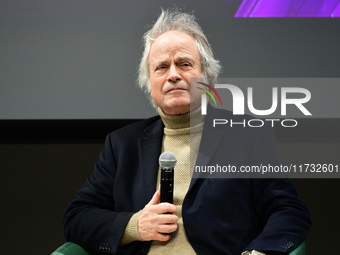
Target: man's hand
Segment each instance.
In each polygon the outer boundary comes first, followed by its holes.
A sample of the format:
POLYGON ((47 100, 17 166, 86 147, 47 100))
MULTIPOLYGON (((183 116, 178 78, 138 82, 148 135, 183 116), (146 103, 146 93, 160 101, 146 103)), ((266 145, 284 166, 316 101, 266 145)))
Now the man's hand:
POLYGON ((176 211, 175 205, 167 203, 160 203, 160 188, 155 193, 150 201, 144 208, 141 212, 138 221, 138 231, 141 238, 145 241, 156 240, 163 241, 167 241, 172 237, 168 233, 172 233, 177 230, 177 225, 178 217, 174 214, 176 211), (166 214, 171 212, 172 214, 166 214))

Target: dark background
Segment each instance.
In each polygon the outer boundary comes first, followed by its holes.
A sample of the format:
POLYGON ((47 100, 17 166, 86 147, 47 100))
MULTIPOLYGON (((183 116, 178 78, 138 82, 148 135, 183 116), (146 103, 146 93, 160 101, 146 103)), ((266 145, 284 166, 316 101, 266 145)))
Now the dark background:
MULTIPOLYGON (((3 114, 0 121, 1 202, 1 245, 3 254, 49 254, 64 242, 61 223, 64 210, 76 192, 90 175, 97 160, 107 133, 120 127, 153 114, 152 110, 144 96, 135 86, 136 70, 141 53, 140 39, 148 24, 155 20, 160 6, 169 6, 169 2, 161 1, 158 6, 148 1, 124 1, 102 1, 53 1, 32 1, 31 6, 24 1, 0 2, 0 82, 1 96, 0 107, 3 114), (106 99, 118 98, 101 105, 101 94, 92 94, 99 89, 106 99), (33 31, 38 31, 33 41, 27 41, 27 35, 33 31), (39 93, 44 91, 53 96, 49 101, 39 93), (26 35, 22 39, 24 43, 18 45, 20 38, 16 31, 26 35), (45 45, 44 40, 59 42, 51 46, 45 45), (87 50, 75 51, 80 45, 73 42, 79 42, 87 50), (37 96, 33 103, 27 95, 37 96), (113 40, 103 38, 104 33, 113 40), (53 61, 60 54, 61 60, 53 61), (68 61, 60 61, 66 56, 68 61), (101 33, 98 27, 105 28, 101 33), (86 44, 90 41, 99 44, 86 44), (77 99, 82 94, 85 98, 77 99), (95 106, 90 109, 87 104, 95 106), (49 51, 58 48, 57 52, 49 51), (47 47, 40 51, 39 47, 47 47)), ((217 58, 221 60, 224 72, 220 77, 339 77, 340 20, 327 18, 317 19, 310 18, 244 19, 229 18, 221 8, 226 1, 197 2, 186 1, 186 10, 195 10, 200 22, 211 43, 217 58)), ((312 230, 306 241, 309 254, 325 254, 337 252, 340 226, 338 190, 340 179, 293 179, 301 198, 308 204, 313 222, 312 230)), ((284 162, 301 163, 339 163, 340 153, 338 119, 315 119, 304 121, 304 128, 294 131, 277 130, 279 148, 284 162)))

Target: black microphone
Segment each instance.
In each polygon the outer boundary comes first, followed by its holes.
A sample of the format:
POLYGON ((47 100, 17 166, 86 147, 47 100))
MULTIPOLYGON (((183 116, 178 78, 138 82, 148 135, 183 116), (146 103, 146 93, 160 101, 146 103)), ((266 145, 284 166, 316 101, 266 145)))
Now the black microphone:
POLYGON ((177 162, 176 156, 171 152, 167 151, 167 152, 162 153, 159 158, 159 162, 161 169, 161 178, 160 182, 161 186, 160 202, 167 202, 173 204, 173 200, 174 180, 174 168, 177 162))

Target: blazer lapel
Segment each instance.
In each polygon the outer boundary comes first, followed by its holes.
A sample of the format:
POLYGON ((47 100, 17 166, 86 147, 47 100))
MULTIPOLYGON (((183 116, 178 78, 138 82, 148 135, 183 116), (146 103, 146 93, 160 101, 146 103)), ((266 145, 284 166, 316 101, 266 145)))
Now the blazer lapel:
POLYGON ((144 174, 142 179, 144 188, 144 195, 140 197, 142 197, 145 199, 144 204, 148 203, 151 198, 156 190, 157 177, 158 173, 159 166, 158 159, 161 152, 162 139, 163 135, 163 130, 164 126, 162 121, 159 120, 144 130, 145 136, 139 139, 138 140, 139 160, 140 168, 144 174))
MULTIPOLYGON (((195 166, 206 166, 209 162, 213 156, 220 142, 224 132, 222 128, 218 126, 213 128, 213 120, 216 119, 221 119, 221 118, 217 110, 209 106, 207 115, 205 121, 200 145, 195 166)), ((194 185, 200 177, 198 174, 194 174, 191 182, 190 187, 194 185)))

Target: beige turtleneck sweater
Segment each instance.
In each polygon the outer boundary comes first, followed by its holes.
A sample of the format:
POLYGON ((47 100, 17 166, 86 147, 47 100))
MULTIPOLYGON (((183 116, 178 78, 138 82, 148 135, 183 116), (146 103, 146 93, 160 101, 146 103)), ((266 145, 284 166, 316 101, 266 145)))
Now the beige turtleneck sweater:
MULTIPOLYGON (((174 204, 177 209, 176 215, 179 217, 178 224, 178 229, 172 236, 170 240, 166 242, 156 241, 152 241, 151 247, 148 253, 149 255, 158 254, 166 255, 177 254, 183 254, 187 255, 196 254, 188 240, 184 229, 182 215, 182 204, 185 196, 188 190, 191 179, 191 174, 196 160, 201 138, 204 122, 204 117, 200 114, 201 109, 200 107, 190 113, 175 116, 164 114, 159 108, 158 112, 165 126, 162 144, 162 152, 167 151, 171 151, 176 155, 177 159, 174 175, 174 204)), ((143 241, 138 234, 138 219, 140 212, 134 214, 128 223, 121 241, 121 245, 125 245, 133 241, 143 241)), ((160 174, 159 170, 157 179, 158 181, 156 188, 159 186, 160 174)))

